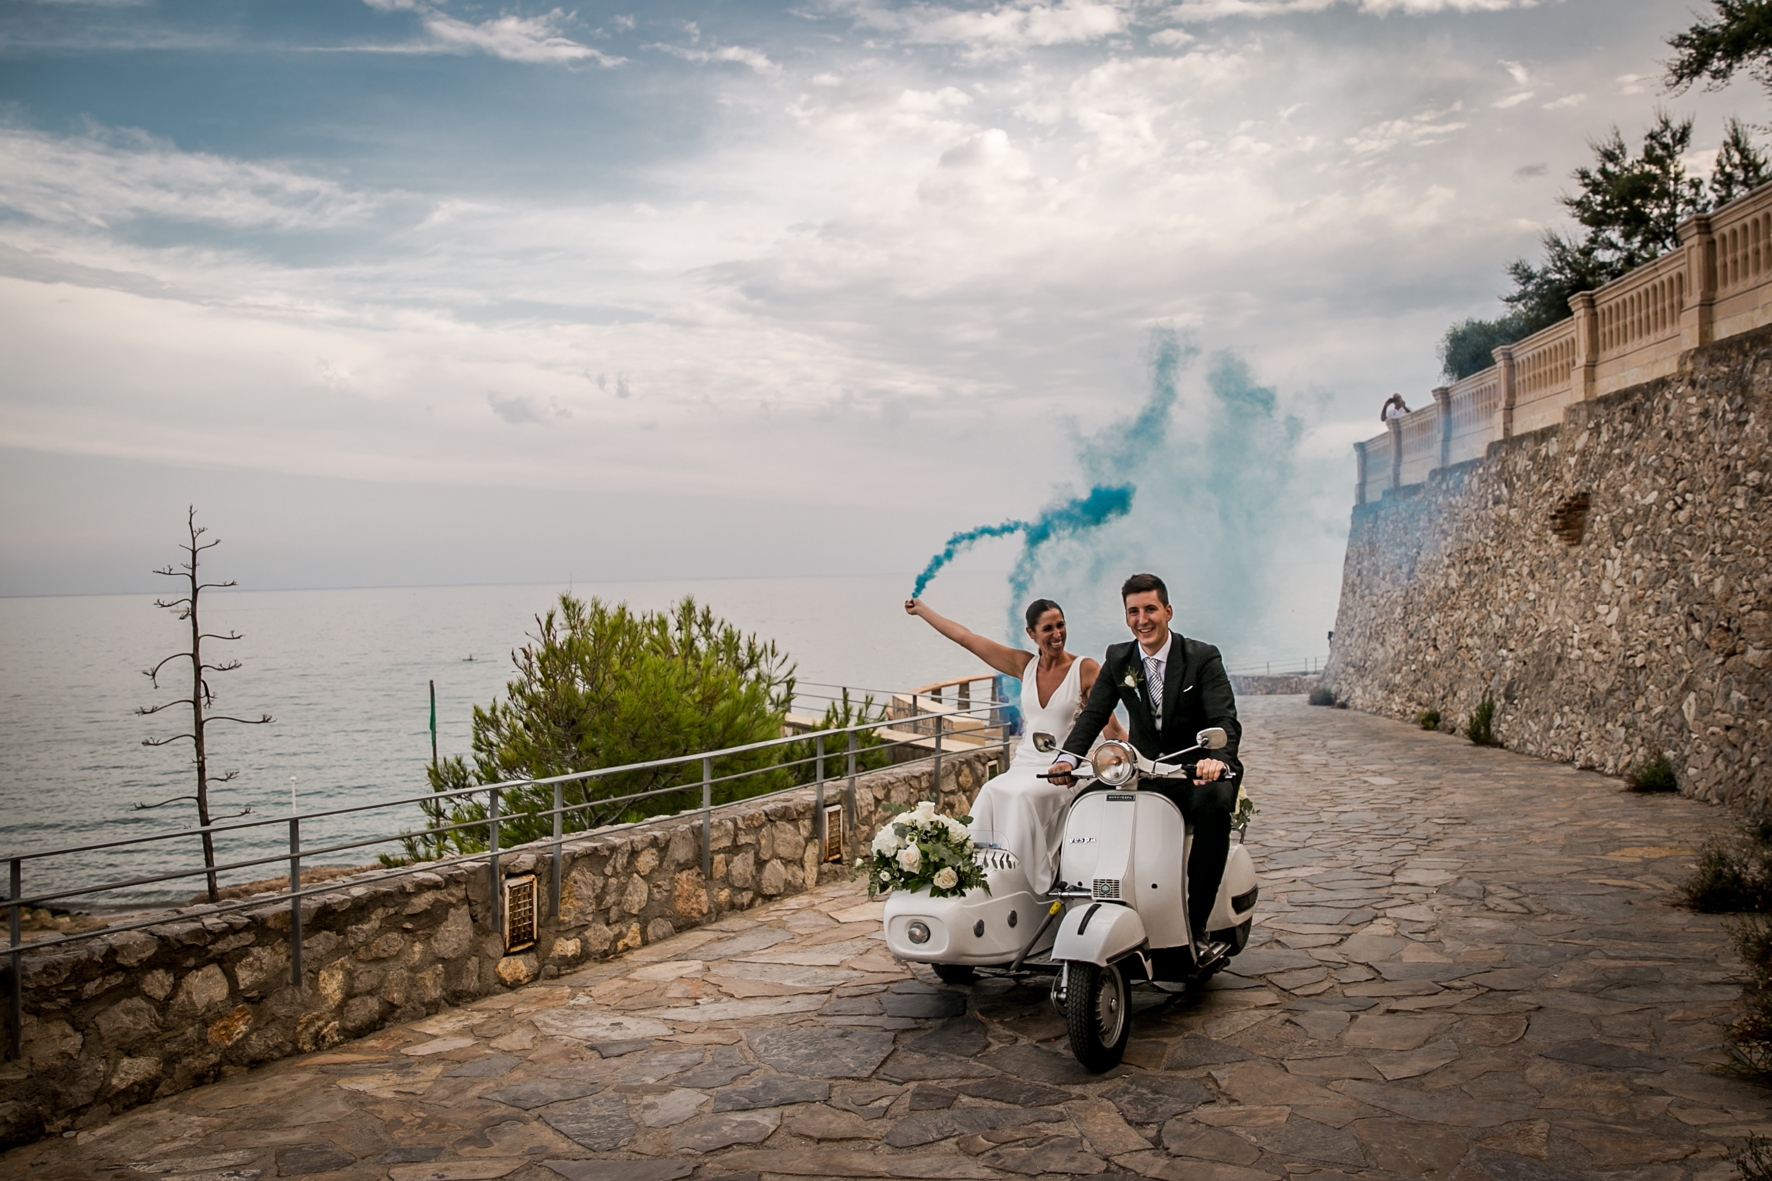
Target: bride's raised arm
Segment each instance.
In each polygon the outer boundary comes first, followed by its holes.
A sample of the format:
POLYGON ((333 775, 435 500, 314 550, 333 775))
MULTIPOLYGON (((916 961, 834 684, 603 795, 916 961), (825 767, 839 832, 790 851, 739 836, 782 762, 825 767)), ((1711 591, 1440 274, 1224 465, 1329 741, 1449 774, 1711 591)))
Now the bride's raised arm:
POLYGON ((939 633, 978 657, 989 667, 998 672, 1017 679, 1022 677, 1034 654, 992 641, 939 614, 917 598, 904 601, 907 614, 922 618, 939 633))
MULTIPOLYGON (((1091 658, 1081 657, 1080 682, 1080 700, 1087 702, 1095 681, 1101 671, 1100 663, 1091 658)), ((1116 716, 1110 716, 1100 735, 1104 738, 1124 742, 1128 737, 1116 716)))

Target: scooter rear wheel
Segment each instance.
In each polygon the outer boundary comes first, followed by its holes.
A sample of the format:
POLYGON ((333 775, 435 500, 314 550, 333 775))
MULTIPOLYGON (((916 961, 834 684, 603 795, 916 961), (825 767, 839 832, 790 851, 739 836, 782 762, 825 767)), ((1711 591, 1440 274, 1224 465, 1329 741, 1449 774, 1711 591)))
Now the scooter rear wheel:
POLYGON ((1124 974, 1118 965, 1099 966, 1073 962, 1068 967, 1068 980, 1065 991, 1066 1013, 1070 1045, 1078 1062, 1093 1073, 1100 1073, 1120 1064, 1128 1039, 1130 1027, 1130 995, 1124 974))

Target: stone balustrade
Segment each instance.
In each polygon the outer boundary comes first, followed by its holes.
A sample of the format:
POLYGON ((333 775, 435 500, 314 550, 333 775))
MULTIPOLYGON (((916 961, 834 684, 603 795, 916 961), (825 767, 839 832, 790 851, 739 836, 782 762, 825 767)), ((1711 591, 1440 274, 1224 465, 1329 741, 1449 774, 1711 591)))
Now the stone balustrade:
POLYGON ((1433 472, 1482 457, 1492 442, 1560 426, 1569 406, 1675 374, 1698 347, 1745 333, 1772 322, 1772 185, 1765 186, 1708 215, 1691 218, 1680 227, 1681 246, 1597 290, 1572 297, 1571 316, 1521 341, 1495 349, 1496 365, 1434 392, 1434 402, 1388 424, 1385 433, 1356 445, 1356 505, 1376 502, 1388 491, 1424 483, 1433 472))

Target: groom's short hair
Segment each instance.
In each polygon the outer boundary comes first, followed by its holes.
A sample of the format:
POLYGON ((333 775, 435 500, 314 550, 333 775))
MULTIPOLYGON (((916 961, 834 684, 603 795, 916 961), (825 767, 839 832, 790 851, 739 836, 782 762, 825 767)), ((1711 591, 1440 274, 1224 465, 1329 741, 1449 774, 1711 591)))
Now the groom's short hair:
POLYGON ((1130 596, 1154 591, 1158 594, 1160 602, 1166 606, 1170 604, 1166 585, 1160 577, 1149 573, 1139 573, 1131 576, 1122 584, 1121 592, 1123 601, 1130 596))

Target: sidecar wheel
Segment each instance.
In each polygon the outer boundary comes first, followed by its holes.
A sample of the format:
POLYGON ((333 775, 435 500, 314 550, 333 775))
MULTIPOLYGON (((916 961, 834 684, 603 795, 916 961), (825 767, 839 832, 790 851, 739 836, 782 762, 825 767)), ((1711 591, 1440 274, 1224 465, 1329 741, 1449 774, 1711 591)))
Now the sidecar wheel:
POLYGON ((975 969, 969 965, 939 963, 932 965, 937 977, 945 983, 957 985, 971 983, 976 977, 975 969))
POLYGON ((1090 964, 1073 962, 1069 966, 1069 978, 1066 994, 1066 1014, 1070 1045, 1077 1061, 1091 1072, 1100 1073, 1120 1064, 1129 1037, 1130 1021, 1130 995, 1123 972, 1117 964, 1100 967, 1090 964))

